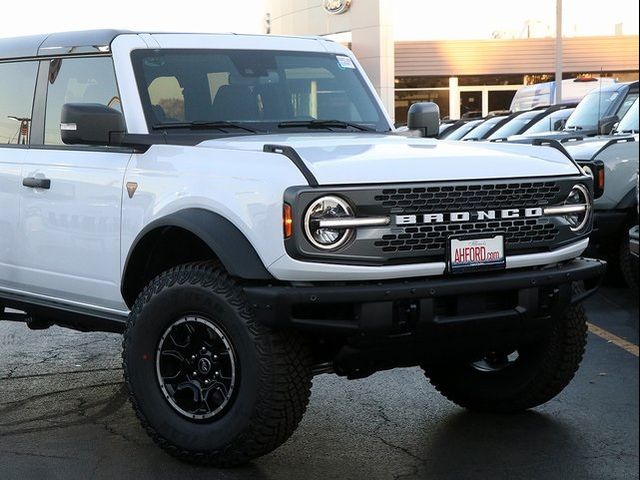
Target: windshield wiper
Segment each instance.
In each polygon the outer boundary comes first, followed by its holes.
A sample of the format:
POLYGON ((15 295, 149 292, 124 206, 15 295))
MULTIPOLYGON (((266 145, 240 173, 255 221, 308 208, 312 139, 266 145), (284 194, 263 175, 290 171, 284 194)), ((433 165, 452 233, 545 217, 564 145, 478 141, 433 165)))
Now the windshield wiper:
POLYGON ((362 131, 376 132, 376 129, 361 124, 337 120, 295 120, 293 121, 286 121, 278 123, 278 128, 311 128, 309 129, 318 128, 353 128, 362 131))
POLYGON ((243 130, 252 133, 258 133, 258 131, 249 127, 237 123, 225 121, 194 121, 190 122, 177 122, 156 124, 151 127, 155 130, 170 129, 176 129, 185 128, 194 130, 203 129, 216 129, 223 131, 232 128, 243 130))
POLYGON ((616 131, 616 134, 634 134, 638 133, 638 130, 632 129, 625 129, 627 130, 616 131))
POLYGON ((583 130, 583 127, 575 125, 571 125, 573 126, 567 126, 563 129, 567 130, 576 131, 583 130))

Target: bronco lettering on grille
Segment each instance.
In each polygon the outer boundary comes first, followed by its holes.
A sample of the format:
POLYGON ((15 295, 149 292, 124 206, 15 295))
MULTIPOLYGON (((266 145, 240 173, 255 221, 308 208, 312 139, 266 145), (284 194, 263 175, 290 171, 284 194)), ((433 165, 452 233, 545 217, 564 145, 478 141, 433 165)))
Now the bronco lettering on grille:
POLYGON ((530 218, 542 217, 543 213, 543 209, 538 207, 533 208, 517 209, 487 210, 482 210, 469 212, 431 213, 419 213, 415 214, 395 215, 395 225, 429 224, 483 221, 501 219, 530 218))

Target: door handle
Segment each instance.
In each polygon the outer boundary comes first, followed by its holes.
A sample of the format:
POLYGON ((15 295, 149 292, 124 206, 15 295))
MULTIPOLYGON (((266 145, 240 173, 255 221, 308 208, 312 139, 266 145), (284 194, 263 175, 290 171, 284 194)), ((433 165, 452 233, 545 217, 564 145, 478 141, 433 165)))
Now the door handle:
POLYGON ((23 179, 22 185, 29 188, 46 189, 50 189, 51 185, 51 179, 42 178, 28 177, 23 179))

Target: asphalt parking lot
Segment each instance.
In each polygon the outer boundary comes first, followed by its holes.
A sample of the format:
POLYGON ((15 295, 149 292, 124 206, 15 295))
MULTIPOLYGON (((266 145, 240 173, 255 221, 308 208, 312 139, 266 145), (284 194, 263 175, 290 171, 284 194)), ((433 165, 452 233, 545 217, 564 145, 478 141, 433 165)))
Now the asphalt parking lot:
POLYGON ((308 413, 295 435, 279 450, 243 468, 219 471, 189 466, 172 459, 156 447, 143 432, 128 403, 120 370, 120 336, 100 333, 83 334, 55 327, 45 331, 31 332, 23 324, 0 321, 0 479, 140 478, 291 479, 453 479, 476 478, 509 479, 638 479, 638 304, 630 290, 608 287, 587 301, 592 325, 586 357, 573 383, 557 398, 546 405, 525 414, 510 416, 481 415, 467 412, 444 400, 427 382, 418 368, 379 373, 364 380, 350 381, 327 375, 316 377, 308 413))

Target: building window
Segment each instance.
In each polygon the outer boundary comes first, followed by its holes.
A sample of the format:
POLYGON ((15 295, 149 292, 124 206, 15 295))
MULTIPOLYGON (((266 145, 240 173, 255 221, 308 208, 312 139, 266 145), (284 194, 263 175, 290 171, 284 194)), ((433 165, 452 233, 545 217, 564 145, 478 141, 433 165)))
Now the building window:
POLYGON ((413 89, 418 88, 422 89, 427 88, 449 88, 449 76, 404 76, 395 78, 395 87, 398 89, 411 88, 413 89))
POLYGON ((510 85, 522 85, 524 76, 521 74, 516 74, 512 75, 474 75, 458 76, 458 85, 462 87, 467 86, 487 86, 510 85))
POLYGON ((445 118, 449 116, 449 90, 448 89, 431 89, 409 90, 396 90, 395 95, 395 120, 397 124, 406 124, 407 120, 407 115, 409 107, 414 103, 421 102, 434 102, 439 106, 441 118, 445 118))

